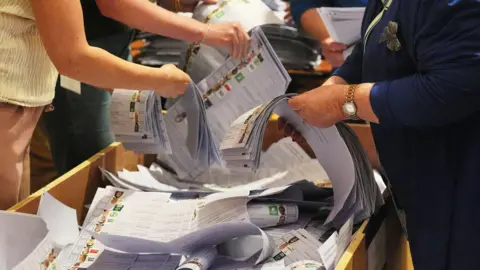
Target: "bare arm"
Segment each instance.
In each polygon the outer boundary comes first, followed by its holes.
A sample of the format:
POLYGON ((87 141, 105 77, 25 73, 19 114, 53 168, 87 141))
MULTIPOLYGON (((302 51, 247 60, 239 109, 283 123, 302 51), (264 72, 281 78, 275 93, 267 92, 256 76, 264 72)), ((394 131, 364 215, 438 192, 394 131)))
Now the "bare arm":
POLYGON ((43 44, 49 56, 60 73, 77 80, 103 88, 125 88, 141 90, 155 90, 162 86, 166 89, 177 79, 175 73, 171 73, 171 68, 161 69, 145 67, 125 61, 101 49, 89 46, 86 39, 84 30, 82 8, 79 0, 31 0, 43 44))
POLYGON ((322 84, 322 86, 325 86, 337 84, 344 85, 348 84, 343 78, 335 75, 333 75, 322 84))
POLYGON ((325 39, 329 38, 330 36, 316 8, 311 8, 302 14, 300 19, 302 28, 313 38, 323 43, 325 39))
POLYGON ((177 15, 157 5, 148 1, 130 0, 96 0, 97 4, 103 15, 124 23, 134 28, 153 33, 181 40, 192 42, 200 42, 208 29, 206 25, 193 19, 177 15))

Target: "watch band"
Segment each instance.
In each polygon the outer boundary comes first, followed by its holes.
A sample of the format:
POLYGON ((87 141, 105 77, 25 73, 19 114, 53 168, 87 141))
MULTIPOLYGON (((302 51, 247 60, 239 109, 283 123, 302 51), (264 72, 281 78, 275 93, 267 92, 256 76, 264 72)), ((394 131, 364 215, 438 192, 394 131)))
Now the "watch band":
MULTIPOLYGON (((358 84, 351 84, 345 94, 345 103, 351 103, 355 105, 356 105, 354 101, 355 90, 358 88, 358 84)), ((355 110, 355 113, 352 115, 350 115, 350 119, 353 120, 359 120, 355 110)))

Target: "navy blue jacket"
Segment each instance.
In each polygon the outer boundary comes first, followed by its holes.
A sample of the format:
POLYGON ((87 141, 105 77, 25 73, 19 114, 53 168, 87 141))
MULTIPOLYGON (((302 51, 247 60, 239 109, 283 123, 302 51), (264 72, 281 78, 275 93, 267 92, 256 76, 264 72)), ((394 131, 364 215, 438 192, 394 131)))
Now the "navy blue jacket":
POLYGON ((292 17, 297 27, 301 27, 300 21, 301 15, 308 10, 312 8, 327 7, 365 7, 368 0, 290 0, 290 9, 292 17))
MULTIPOLYGON (((475 0, 394 0, 380 21, 373 29, 365 45, 357 45, 353 53, 336 73, 350 83, 375 82, 370 97, 371 105, 381 124, 372 124, 373 134, 382 165, 386 171, 399 202, 406 212, 406 220, 415 270, 433 269, 438 270, 444 269, 465 270, 480 269, 480 174, 480 2, 475 0), (402 47, 396 53, 388 49, 385 42, 378 43, 380 37, 389 21, 398 23, 397 37, 402 47)), ((362 26, 363 34, 383 5, 379 0, 372 0, 368 3, 362 26)))

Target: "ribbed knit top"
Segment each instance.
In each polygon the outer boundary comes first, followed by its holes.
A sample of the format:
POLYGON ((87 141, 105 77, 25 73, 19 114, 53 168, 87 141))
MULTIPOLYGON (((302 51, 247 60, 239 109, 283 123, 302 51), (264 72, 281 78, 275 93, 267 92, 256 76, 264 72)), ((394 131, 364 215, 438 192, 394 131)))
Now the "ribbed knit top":
POLYGON ((36 24, 32 8, 29 0, 1 0, 0 7, 0 102, 4 102, 29 107, 35 107, 47 105, 53 100, 54 94, 54 90, 57 78, 58 72, 49 58, 43 46, 36 24))

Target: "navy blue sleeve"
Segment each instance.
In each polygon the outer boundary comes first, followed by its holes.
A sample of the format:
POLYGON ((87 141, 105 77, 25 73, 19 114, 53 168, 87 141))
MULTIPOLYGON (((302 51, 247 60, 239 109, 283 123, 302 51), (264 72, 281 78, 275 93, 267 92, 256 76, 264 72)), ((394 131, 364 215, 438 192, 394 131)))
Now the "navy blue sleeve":
POLYGON ((300 28, 301 26, 301 22, 300 20, 303 13, 312 8, 315 8, 332 6, 333 2, 333 0, 290 0, 290 9, 292 17, 297 27, 300 28))
POLYGON ((480 2, 475 0, 441 0, 433 3, 428 15, 425 11, 424 16, 428 16, 415 38, 415 54, 417 65, 417 74, 396 80, 376 83, 370 92, 370 99, 373 110, 379 119, 382 125, 397 126, 406 126, 416 128, 425 128, 443 126, 465 118, 475 112, 480 110, 480 2))
POLYGON ((361 83, 362 77, 363 50, 363 45, 360 41, 360 43, 356 44, 354 48, 352 53, 347 57, 343 65, 338 68, 333 74, 342 78, 349 84, 356 84, 361 83))

